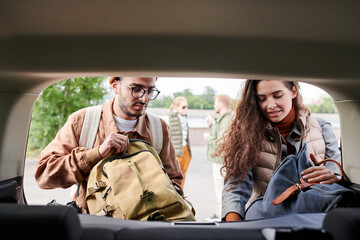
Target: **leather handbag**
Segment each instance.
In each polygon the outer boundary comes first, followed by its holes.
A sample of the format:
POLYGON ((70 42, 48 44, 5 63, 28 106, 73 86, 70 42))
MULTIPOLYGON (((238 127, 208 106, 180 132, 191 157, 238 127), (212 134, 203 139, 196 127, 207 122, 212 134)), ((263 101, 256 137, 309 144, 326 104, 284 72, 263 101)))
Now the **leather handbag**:
POLYGON ((346 206, 350 199, 354 199, 357 194, 352 190, 342 185, 347 181, 346 176, 340 164, 334 160, 328 159, 315 163, 319 165, 329 161, 336 163, 340 169, 342 178, 338 183, 328 184, 309 183, 302 178, 301 172, 306 169, 315 165, 307 159, 307 147, 305 142, 302 148, 297 155, 289 155, 283 160, 275 171, 270 181, 264 196, 257 199, 249 206, 245 213, 245 220, 251 220, 272 217, 294 213, 303 213, 326 212, 337 207, 346 206))

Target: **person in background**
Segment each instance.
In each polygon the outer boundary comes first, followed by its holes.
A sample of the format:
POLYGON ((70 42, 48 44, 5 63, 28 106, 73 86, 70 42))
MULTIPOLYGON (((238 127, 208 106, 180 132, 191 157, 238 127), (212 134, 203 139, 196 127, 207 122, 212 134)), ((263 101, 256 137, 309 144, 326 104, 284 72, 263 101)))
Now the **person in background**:
POLYGON ((189 139, 189 128, 188 124, 187 115, 188 103, 185 97, 181 96, 177 96, 173 101, 170 107, 170 111, 168 115, 169 117, 169 122, 170 134, 171 140, 174 146, 176 155, 179 162, 180 166, 183 176, 182 189, 184 186, 185 178, 188 167, 190 163, 191 157, 191 153, 189 139))
MULTIPOLYGON (((237 107, 236 115, 217 150, 216 154, 223 157, 225 172, 222 209, 222 219, 229 221, 239 221, 246 218, 245 213, 246 209, 255 199, 264 195, 270 180, 279 164, 290 154, 297 155, 306 141, 308 155, 313 153, 318 161, 328 158, 334 159, 341 164, 341 153, 338 147, 337 139, 330 123, 320 118, 313 117, 308 109, 303 103, 299 83, 295 81, 265 80, 247 80, 244 87, 241 100, 237 107)), ((311 183, 330 184, 338 181, 339 171, 335 164, 330 162, 323 165, 310 167, 301 173, 303 179, 311 183)))
POLYGON ((223 94, 215 96, 214 109, 216 114, 214 119, 208 114, 205 120, 210 129, 210 133, 205 136, 208 143, 207 154, 207 159, 212 162, 214 184, 216 197, 217 208, 215 213, 213 217, 206 220, 211 221, 215 221, 220 220, 221 212, 222 193, 224 182, 224 180, 221 174, 221 168, 223 164, 223 161, 221 157, 214 157, 212 156, 215 152, 225 132, 228 128, 231 122, 231 107, 232 99, 228 95, 223 94))

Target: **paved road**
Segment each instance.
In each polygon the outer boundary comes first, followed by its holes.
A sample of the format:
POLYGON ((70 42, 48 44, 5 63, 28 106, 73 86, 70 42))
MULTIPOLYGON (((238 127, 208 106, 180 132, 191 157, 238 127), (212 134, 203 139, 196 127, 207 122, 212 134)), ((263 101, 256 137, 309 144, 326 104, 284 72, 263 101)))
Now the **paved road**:
MULTIPOLYGON (((192 151, 193 157, 190 164, 186 178, 185 186, 184 188, 185 194, 192 203, 197 213, 196 217, 198 221, 204 221, 205 218, 210 217, 215 213, 215 208, 216 204, 213 180, 212 177, 212 164, 206 160, 206 146, 193 146, 192 151)), ((69 201, 70 195, 70 189, 65 189, 43 190, 38 187, 33 176, 34 168, 37 160, 27 160, 25 169, 24 184, 25 195, 28 202, 28 204, 43 205, 55 199, 60 203, 64 204, 69 201)))
POLYGON ((192 159, 190 163, 186 177, 184 189, 185 194, 193 205, 197 213, 196 217, 198 221, 202 221, 206 218, 212 217, 216 211, 216 201, 213 178, 212 169, 212 164, 206 160, 206 147, 197 146, 191 148, 192 152, 192 159))

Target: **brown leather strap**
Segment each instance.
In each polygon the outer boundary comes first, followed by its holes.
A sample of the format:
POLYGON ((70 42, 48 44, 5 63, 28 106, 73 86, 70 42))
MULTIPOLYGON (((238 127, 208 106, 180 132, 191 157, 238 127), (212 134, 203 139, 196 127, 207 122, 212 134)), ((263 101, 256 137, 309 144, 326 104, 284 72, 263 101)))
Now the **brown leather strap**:
POLYGON ((340 163, 333 159, 327 159, 323 160, 319 162, 318 161, 316 165, 318 166, 327 162, 331 162, 335 163, 338 167, 340 171, 341 177, 344 177, 345 174, 341 165, 340 164, 340 163))
POLYGON ((335 163, 338 167, 340 171, 341 176, 342 178, 345 177, 345 174, 341 165, 340 164, 340 163, 333 159, 327 159, 320 161, 318 161, 313 153, 310 153, 310 158, 313 162, 315 166, 320 166, 320 165, 325 163, 327 162, 331 162, 335 163))
POLYGON ((297 183, 293 185, 284 191, 280 196, 273 200, 272 204, 277 205, 278 205, 293 195, 313 185, 317 184, 319 183, 309 183, 304 180, 305 179, 300 178, 300 182, 302 183, 297 183))
MULTIPOLYGON (((287 199, 291 196, 299 192, 304 189, 308 188, 310 186, 318 184, 319 183, 309 183, 303 179, 301 177, 300 179, 300 183, 301 184, 297 183, 287 189, 278 197, 272 202, 274 205, 278 205, 287 199)), ((314 154, 310 154, 310 157, 316 166, 318 166, 327 162, 332 162, 336 164, 340 170, 341 177, 344 178, 345 176, 345 174, 342 167, 336 160, 330 159, 326 159, 318 162, 314 154)))
POLYGON ((299 190, 299 189, 298 185, 300 184, 297 184, 293 185, 284 191, 280 196, 273 200, 272 204, 274 205, 278 205, 284 201, 292 195, 299 190))

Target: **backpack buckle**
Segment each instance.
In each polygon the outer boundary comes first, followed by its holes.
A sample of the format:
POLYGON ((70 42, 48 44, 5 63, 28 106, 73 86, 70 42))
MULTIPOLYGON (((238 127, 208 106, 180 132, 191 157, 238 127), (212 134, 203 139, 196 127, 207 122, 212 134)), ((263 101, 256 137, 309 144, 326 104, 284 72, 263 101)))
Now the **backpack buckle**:
POLYGON ((105 205, 101 211, 101 215, 103 216, 107 216, 111 214, 115 211, 110 205, 106 205, 106 207, 105 205))
POLYGON ((102 188, 105 188, 106 187, 106 183, 102 182, 104 181, 98 180, 100 181, 95 182, 93 188, 94 190, 98 190, 102 188))
POLYGON ((145 191, 143 195, 140 195, 140 199, 143 200, 155 194, 154 193, 153 191, 145 191))
POLYGON ((152 214, 148 217, 147 221, 167 221, 166 217, 161 213, 159 212, 161 211, 156 211, 156 212, 152 214))

